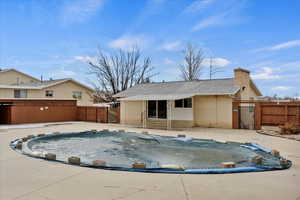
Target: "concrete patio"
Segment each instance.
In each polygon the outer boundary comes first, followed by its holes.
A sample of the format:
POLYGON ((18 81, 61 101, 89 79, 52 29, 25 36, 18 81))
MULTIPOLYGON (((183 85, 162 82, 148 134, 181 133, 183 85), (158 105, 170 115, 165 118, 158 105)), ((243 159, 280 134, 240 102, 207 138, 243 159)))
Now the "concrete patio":
POLYGON ((160 174, 114 171, 86 168, 73 166, 31 158, 20 154, 10 149, 8 145, 10 141, 30 134, 34 134, 58 131, 62 132, 79 131, 94 129, 122 129, 140 132, 145 130, 112 124, 86 123, 75 123, 77 124, 54 125, 43 127, 35 127, 15 129, 0 129, 0 200, 7 200, 15 199, 24 200, 65 200, 69 199, 76 200, 96 200, 117 199, 132 200, 151 199, 168 200, 172 199, 185 200, 212 199, 273 199, 300 200, 300 142, 281 138, 257 134, 256 131, 223 129, 201 128, 195 128, 179 131, 147 130, 150 133, 175 136, 183 133, 190 137, 212 139, 223 141, 255 142, 271 149, 275 149, 279 150, 281 154, 293 162, 292 168, 287 170, 255 173, 226 174, 216 175, 194 175, 160 174))

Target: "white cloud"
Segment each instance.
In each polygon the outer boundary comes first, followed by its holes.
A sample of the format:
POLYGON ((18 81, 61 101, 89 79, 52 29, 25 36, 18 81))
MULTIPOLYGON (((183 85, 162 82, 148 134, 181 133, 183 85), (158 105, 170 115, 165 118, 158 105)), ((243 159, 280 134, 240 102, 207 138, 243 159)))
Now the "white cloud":
POLYGON ((89 63, 90 62, 95 63, 96 62, 96 58, 95 57, 85 56, 74 56, 74 59, 84 63, 89 63))
POLYGON ((274 70, 272 68, 268 67, 263 67, 261 71, 257 73, 252 75, 251 77, 254 79, 259 80, 265 80, 278 79, 282 77, 279 75, 274 74, 274 70))
POLYGON ((110 42, 109 45, 109 47, 114 48, 126 50, 128 50, 133 47, 137 46, 141 48, 145 48, 149 43, 149 38, 148 38, 144 35, 124 35, 119 38, 110 42))
POLYGON ((276 87, 272 87, 271 90, 276 91, 285 91, 293 89, 293 87, 287 86, 274 86, 276 87))
POLYGON ((195 25, 194 25, 192 29, 193 31, 197 31, 201 29, 208 28, 206 27, 220 25, 224 23, 224 16, 220 15, 215 15, 217 16, 211 16, 207 18, 202 20, 195 25))
MULTIPOLYGON (((240 23, 246 19, 242 11, 247 5, 247 0, 232 0, 228 1, 220 1, 212 7, 209 12, 209 16, 204 13, 205 18, 203 18, 197 23, 192 27, 192 31, 196 31, 209 27, 225 25, 228 25, 240 23)), ((209 4, 213 3, 213 1, 207 1, 208 5, 209 4)))
POLYGON ((213 59, 206 58, 208 59, 204 59, 202 63, 202 66, 210 66, 212 63, 212 66, 219 67, 223 67, 228 66, 231 62, 228 60, 224 58, 211 58, 213 59))
POLYGON ((214 3, 217 0, 196 0, 194 1, 185 8, 183 12, 186 13, 193 13, 198 12, 206 8, 210 5, 214 3))
POLYGON ((60 71, 56 71, 51 74, 54 76, 64 77, 67 76, 75 76, 78 74, 72 71, 66 70, 58 70, 60 71))
POLYGON ((255 52, 266 51, 276 51, 278 50, 290 48, 300 46, 300 40, 292 40, 294 41, 290 41, 278 44, 273 46, 261 48, 255 50, 255 52))
POLYGON ((175 51, 179 49, 182 45, 182 42, 178 40, 176 41, 164 43, 161 45, 160 49, 162 49, 168 51, 175 51))
POLYGON ((167 65, 172 65, 176 63, 172 60, 168 58, 165 58, 163 62, 163 63, 167 65))
POLYGON ((83 22, 87 20, 97 13, 98 10, 103 7, 104 3, 107 0, 72 0, 74 1, 70 1, 63 7, 62 12, 62 18, 64 23, 79 23, 83 22))

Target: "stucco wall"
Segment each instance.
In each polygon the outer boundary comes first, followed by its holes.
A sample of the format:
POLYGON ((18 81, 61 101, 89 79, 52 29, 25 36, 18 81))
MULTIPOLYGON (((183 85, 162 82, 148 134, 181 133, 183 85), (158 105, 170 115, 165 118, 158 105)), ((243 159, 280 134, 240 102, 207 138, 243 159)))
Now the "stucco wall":
POLYGON ((4 89, 0 88, 0 98, 14 98, 14 90, 12 89, 4 89))
POLYGON ((10 71, 8 71, 0 72, 0 85, 4 85, 17 84, 19 80, 19 84, 24 83, 36 82, 36 80, 22 74, 12 70, 10 71))
POLYGON ((246 70, 240 69, 236 69, 234 73, 235 73, 234 83, 240 86, 240 90, 236 96, 242 100, 247 100, 256 99, 256 98, 258 95, 255 91, 253 87, 251 78, 250 77, 250 72, 246 70))
POLYGON ((193 120, 193 108, 176 108, 175 105, 175 101, 171 101, 171 109, 172 107, 171 113, 171 117, 168 119, 175 120, 193 120))
POLYGON ((122 124, 126 124, 138 126, 142 126, 143 124, 142 125, 143 105, 144 107, 143 101, 121 101, 120 119, 121 123, 122 124))
POLYGON ((195 96, 194 99, 194 122, 195 126, 215 127, 228 128, 232 128, 232 98, 228 96, 195 96))
POLYGON ((53 90, 54 92, 53 97, 50 97, 50 99, 73 99, 73 91, 78 91, 82 92, 82 98, 77 101, 77 105, 88 106, 93 105, 93 102, 91 96, 90 98, 91 91, 83 87, 82 87, 71 81, 69 81, 64 83, 50 87, 40 90, 29 90, 28 94, 28 98, 46 98, 45 93, 46 90, 53 90))
MULTIPOLYGON (((39 90, 27 90, 27 98, 35 98, 56 99, 74 99, 72 95, 73 95, 73 91, 81 91, 82 93, 82 97, 81 99, 77 101, 77 105, 86 106, 88 106, 93 105, 93 101, 91 97, 90 96, 91 91, 73 82, 69 81, 58 85, 43 89, 39 90), (47 90, 53 90, 54 92, 54 96, 52 97, 46 97, 45 95, 45 91, 47 90)), ((0 98, 14 98, 14 89, 0 89, 0 98)))

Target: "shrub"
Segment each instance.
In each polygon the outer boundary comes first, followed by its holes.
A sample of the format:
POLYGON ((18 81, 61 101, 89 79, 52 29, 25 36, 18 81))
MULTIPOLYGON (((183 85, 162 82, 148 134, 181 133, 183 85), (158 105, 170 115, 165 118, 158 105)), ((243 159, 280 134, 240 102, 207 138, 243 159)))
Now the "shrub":
POLYGON ((279 126, 279 127, 281 130, 280 134, 285 135, 293 134, 297 134, 300 133, 300 126, 298 124, 290 122, 287 122, 283 125, 279 126))

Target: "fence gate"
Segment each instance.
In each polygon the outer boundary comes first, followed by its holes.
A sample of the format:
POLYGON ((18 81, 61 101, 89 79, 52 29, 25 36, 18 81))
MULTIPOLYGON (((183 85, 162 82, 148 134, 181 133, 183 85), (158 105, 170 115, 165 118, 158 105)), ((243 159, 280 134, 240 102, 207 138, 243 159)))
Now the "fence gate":
POLYGON ((108 123, 119 123, 120 121, 120 106, 110 106, 112 107, 108 108, 108 123))
POLYGON ((244 104, 241 103, 239 107, 239 128, 244 129, 251 129, 251 130, 255 129, 255 105, 250 103, 244 104))

